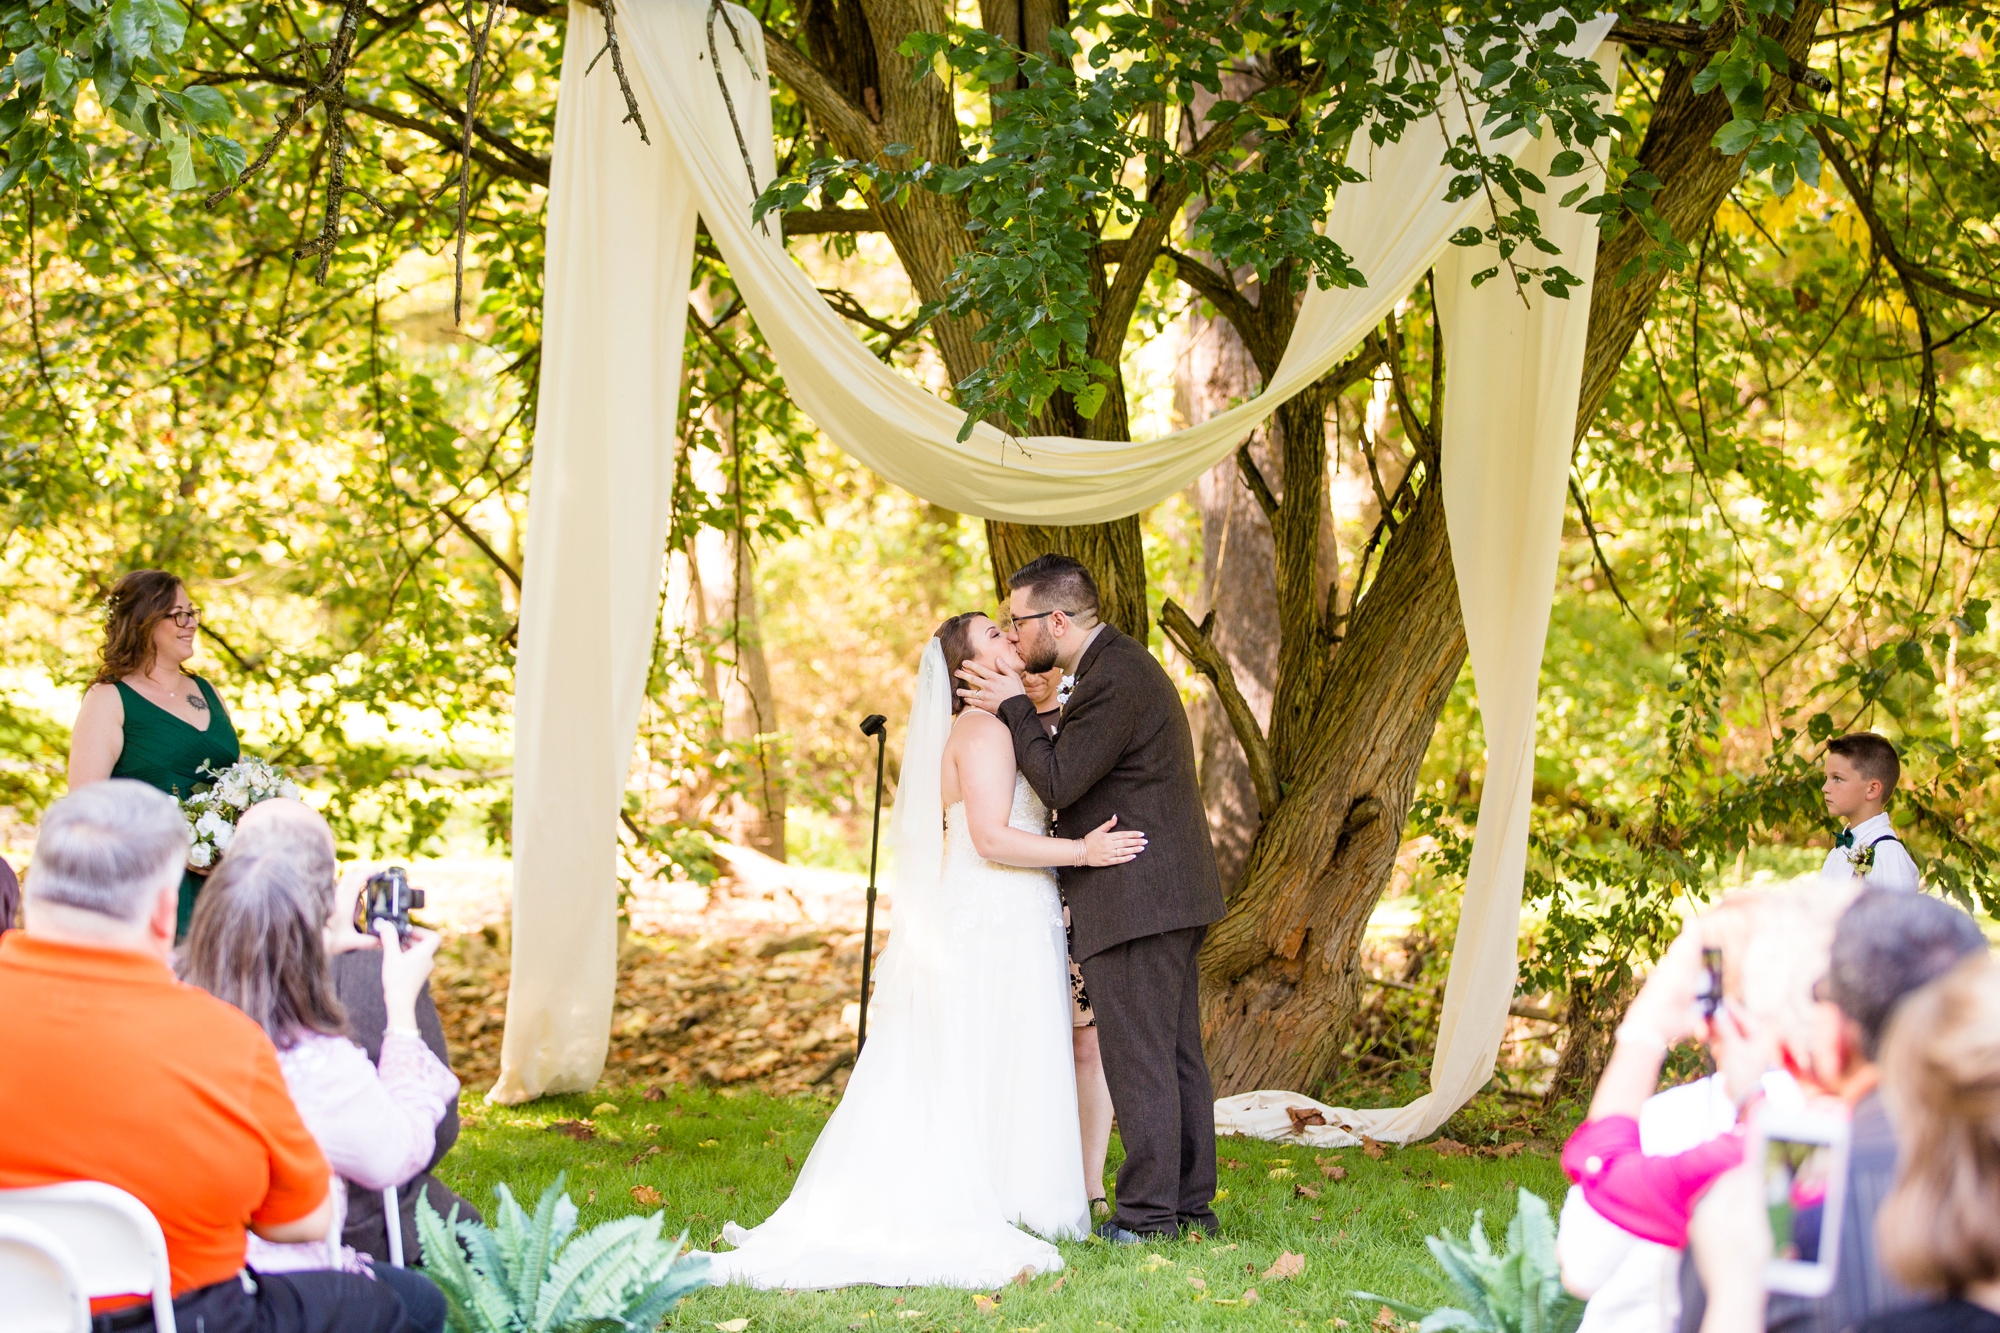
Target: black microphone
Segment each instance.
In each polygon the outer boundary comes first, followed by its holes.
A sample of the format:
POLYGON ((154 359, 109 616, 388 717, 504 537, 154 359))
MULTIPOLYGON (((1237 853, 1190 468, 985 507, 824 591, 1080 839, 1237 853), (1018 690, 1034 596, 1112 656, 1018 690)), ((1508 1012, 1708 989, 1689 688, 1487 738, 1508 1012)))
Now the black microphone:
POLYGON ((861 981, 860 1014, 858 1023, 856 1053, 857 1060, 866 1039, 877 890, 876 878, 887 720, 883 715, 869 714, 861 721, 859 730, 877 741, 877 766, 872 826, 861 981))

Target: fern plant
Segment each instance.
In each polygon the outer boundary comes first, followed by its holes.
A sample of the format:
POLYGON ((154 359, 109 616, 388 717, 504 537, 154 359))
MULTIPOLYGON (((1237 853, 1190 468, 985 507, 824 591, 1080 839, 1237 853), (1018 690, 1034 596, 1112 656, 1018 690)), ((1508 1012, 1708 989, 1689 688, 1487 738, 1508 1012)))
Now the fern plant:
POLYGON ((495 1226, 439 1215, 426 1198, 419 1200, 418 1223, 425 1258, 424 1271, 448 1297, 450 1333, 652 1333, 685 1293, 709 1284, 707 1257, 682 1256, 687 1233, 670 1242, 661 1236, 661 1214, 620 1218, 574 1235, 579 1210, 563 1189, 563 1175, 541 1196, 532 1218, 523 1212, 504 1183, 495 1186, 499 1204, 495 1226))
POLYGON ((1356 1298, 1383 1305, 1419 1323, 1421 1333, 1575 1333, 1583 1314, 1583 1303, 1563 1289, 1556 1250, 1556 1232, 1548 1206, 1540 1197, 1522 1188, 1516 1213, 1506 1230, 1506 1251, 1495 1253, 1484 1231, 1483 1212, 1476 1213, 1464 1244, 1453 1239, 1448 1233, 1427 1238, 1427 1244, 1458 1293, 1463 1305, 1428 1309, 1364 1292, 1352 1292, 1356 1298))

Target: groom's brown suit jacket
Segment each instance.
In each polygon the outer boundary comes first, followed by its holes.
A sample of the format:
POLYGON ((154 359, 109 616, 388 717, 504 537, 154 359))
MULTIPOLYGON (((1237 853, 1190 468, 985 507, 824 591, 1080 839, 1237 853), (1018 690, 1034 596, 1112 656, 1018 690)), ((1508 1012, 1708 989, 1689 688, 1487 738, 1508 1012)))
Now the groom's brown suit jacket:
POLYGON ((1060 837, 1081 837, 1116 814, 1119 829, 1145 832, 1148 848, 1131 862, 1107 867, 1062 867, 1059 872, 1072 919, 1074 956, 1080 961, 1131 939, 1213 923, 1224 915, 1224 903, 1199 785, 1189 723, 1171 679, 1143 645, 1105 624, 1083 654, 1054 739, 1049 738, 1030 701, 1021 696, 1007 700, 998 713, 1012 731, 1019 769, 1057 817, 1060 837))

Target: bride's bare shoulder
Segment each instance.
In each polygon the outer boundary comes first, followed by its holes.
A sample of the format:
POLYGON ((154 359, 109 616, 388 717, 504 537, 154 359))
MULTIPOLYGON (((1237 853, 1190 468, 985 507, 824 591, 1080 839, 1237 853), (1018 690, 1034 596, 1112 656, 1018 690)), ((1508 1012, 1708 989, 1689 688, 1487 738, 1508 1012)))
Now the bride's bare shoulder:
POLYGON ((1004 750, 1012 758, 1011 728, 997 717, 978 709, 967 707, 954 720, 947 748, 964 752, 977 753, 1004 750))

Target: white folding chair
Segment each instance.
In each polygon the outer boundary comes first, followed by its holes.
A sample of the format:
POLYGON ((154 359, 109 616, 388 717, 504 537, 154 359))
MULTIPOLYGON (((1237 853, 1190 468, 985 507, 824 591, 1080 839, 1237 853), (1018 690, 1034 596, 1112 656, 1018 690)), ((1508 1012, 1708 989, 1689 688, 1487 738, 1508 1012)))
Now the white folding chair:
POLYGON ((88 1297, 134 1294, 151 1297, 157 1333, 176 1333, 168 1253, 161 1227, 145 1205, 129 1193, 106 1183, 79 1181, 32 1188, 0 1191, 0 1219, 11 1218, 34 1223, 55 1234, 74 1258, 88 1297))
POLYGON ((0 1311, 0 1333, 88 1333, 90 1326, 89 1300, 76 1261, 62 1241, 47 1228, 26 1220, 0 1216, 0 1311))

